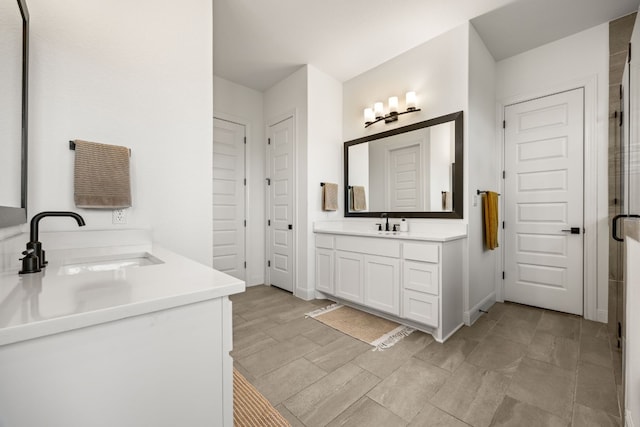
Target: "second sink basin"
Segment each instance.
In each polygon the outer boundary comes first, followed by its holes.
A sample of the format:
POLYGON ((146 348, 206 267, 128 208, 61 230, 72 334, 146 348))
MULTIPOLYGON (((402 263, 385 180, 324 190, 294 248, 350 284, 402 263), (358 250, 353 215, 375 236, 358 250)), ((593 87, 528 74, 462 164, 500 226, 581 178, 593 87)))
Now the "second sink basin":
POLYGON ((60 268, 58 272, 59 275, 75 275, 85 273, 110 271, 134 267, 140 267, 164 263, 163 261, 147 252, 142 253, 126 254, 110 255, 97 257, 79 258, 66 261, 60 268))

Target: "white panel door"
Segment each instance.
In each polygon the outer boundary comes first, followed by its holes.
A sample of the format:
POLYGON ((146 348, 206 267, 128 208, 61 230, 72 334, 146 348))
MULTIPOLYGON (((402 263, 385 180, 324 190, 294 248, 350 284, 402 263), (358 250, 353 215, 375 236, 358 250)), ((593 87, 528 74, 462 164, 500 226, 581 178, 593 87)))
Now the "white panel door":
POLYGON ((316 248, 316 290, 330 294, 334 294, 334 257, 332 249, 316 248))
POLYGON ((392 149, 389 152, 389 160, 390 186, 388 194, 390 199, 389 206, 391 211, 419 211, 424 209, 423 204, 423 187, 421 172, 421 148, 419 144, 415 144, 407 147, 392 149))
POLYGON ((505 199, 505 300, 581 315, 583 311, 583 144, 584 124, 583 89, 577 89, 505 107, 505 199))
POLYGON ((213 268, 243 280, 245 275, 245 137, 245 126, 220 119, 214 119, 213 138, 213 268))
POLYGON ((295 168, 294 151, 294 134, 293 119, 292 117, 269 127, 268 157, 269 165, 269 198, 269 216, 268 220, 269 240, 269 280, 271 285, 293 292, 294 242, 294 172, 295 168))

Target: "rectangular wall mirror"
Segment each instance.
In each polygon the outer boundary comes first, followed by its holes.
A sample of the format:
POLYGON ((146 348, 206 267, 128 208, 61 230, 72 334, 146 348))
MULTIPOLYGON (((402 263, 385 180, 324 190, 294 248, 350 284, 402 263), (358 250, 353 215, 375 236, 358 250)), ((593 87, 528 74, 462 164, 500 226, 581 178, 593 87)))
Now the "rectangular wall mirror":
POLYGON ((0 95, 0 155, 0 224, 0 228, 18 225, 26 222, 27 184, 27 104, 28 70, 28 27, 29 17, 25 0, 0 0, 0 95))
POLYGON ((350 141, 344 143, 345 213, 345 217, 378 217, 383 213, 388 213, 389 217, 442 218, 463 218, 463 111, 454 113, 350 141))

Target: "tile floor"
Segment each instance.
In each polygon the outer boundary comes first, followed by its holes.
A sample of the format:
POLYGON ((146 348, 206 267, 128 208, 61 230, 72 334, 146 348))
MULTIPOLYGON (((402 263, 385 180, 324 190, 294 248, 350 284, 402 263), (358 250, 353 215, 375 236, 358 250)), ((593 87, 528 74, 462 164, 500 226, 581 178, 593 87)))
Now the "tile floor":
POLYGON ((620 386, 620 353, 610 345, 606 325, 559 313, 513 304, 496 304, 471 327, 464 327, 444 344, 439 344, 428 334, 415 332, 385 352, 372 352, 370 346, 309 318, 304 318, 304 313, 329 304, 327 300, 304 301, 276 288, 257 286, 232 297, 234 317, 234 358, 236 368, 295 426, 549 426, 619 426, 621 422, 618 401, 620 386))

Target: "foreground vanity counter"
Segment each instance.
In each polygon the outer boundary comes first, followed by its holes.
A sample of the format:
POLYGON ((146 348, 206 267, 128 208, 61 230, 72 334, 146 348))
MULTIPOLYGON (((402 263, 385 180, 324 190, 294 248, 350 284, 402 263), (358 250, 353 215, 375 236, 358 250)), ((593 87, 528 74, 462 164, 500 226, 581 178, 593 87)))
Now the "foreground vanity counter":
POLYGON ((403 323, 432 334, 438 342, 443 342, 463 325, 463 247, 466 237, 466 231, 444 228, 421 232, 381 232, 363 227, 358 228, 331 224, 317 224, 315 228, 316 288, 320 295, 383 317, 403 323))
POLYGON ((0 278, 0 425, 15 426, 142 426, 209 425, 232 426, 232 360, 228 352, 232 349, 231 303, 227 296, 244 291, 244 282, 140 239, 111 232, 112 241, 129 244, 96 247, 47 249, 48 266, 40 273, 19 276, 17 266, 5 267, 0 278))

